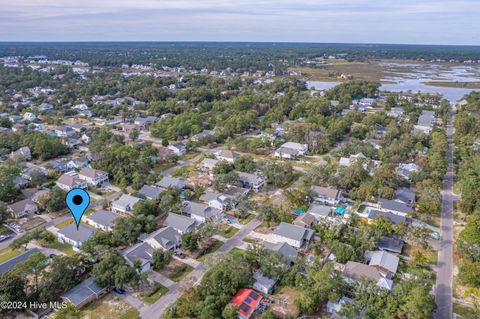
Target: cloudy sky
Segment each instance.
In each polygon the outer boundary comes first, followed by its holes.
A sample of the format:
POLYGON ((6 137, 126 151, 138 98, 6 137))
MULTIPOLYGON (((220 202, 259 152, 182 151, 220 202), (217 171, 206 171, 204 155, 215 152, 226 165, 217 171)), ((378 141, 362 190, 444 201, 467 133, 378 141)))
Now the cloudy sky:
POLYGON ((0 41, 99 41, 103 40, 148 41, 259 41, 305 42, 401 43, 424 44, 469 44, 480 45, 480 0, 474 0, 238 0, 234 1, 218 0, 0 0, 0 41))

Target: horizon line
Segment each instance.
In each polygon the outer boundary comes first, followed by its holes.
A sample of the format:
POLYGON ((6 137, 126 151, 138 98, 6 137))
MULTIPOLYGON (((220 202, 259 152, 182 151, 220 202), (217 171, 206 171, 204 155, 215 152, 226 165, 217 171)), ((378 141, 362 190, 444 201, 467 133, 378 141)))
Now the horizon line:
POLYGON ((324 42, 296 41, 248 41, 240 40, 242 41, 226 40, 0 40, 0 44, 19 43, 17 44, 40 43, 115 43, 199 43, 197 44, 206 43, 215 43, 222 44, 220 43, 239 44, 298 44, 321 45, 341 45, 362 46, 389 45, 396 46, 394 45, 413 46, 437 46, 460 47, 476 47, 480 48, 480 44, 438 44, 410 43, 398 43, 376 42, 324 42))

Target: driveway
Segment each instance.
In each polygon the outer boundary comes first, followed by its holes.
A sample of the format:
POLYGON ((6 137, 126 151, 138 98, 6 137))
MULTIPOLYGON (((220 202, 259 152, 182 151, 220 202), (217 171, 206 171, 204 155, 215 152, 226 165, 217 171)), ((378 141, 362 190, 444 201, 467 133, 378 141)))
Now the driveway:
MULTIPOLYGON (((205 272, 205 268, 203 264, 200 264, 195 267, 193 271, 181 281, 170 286, 169 291, 158 300, 154 304, 140 308, 141 317, 145 319, 161 318, 161 316, 170 304, 174 303, 184 292, 192 287, 200 281, 205 272)), ((243 242, 242 240, 254 229, 262 223, 257 219, 253 219, 241 229, 231 238, 224 243, 225 244, 216 251, 219 253, 227 253, 233 248, 242 246, 243 242)))
POLYGON ((443 183, 441 192, 442 196, 441 227, 441 238, 440 249, 438 255, 438 265, 435 290, 435 300, 437 305, 437 309, 434 318, 439 319, 452 319, 452 293, 453 271, 453 201, 454 197, 453 190, 453 129, 452 124, 454 119, 454 115, 452 112, 447 127, 447 136, 449 145, 448 162, 448 168, 443 183))

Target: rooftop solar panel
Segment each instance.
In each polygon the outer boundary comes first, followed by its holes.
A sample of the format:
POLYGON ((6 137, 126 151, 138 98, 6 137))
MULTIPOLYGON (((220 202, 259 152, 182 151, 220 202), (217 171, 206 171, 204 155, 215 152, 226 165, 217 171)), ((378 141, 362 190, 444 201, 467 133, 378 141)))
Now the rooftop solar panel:
POLYGON ((247 313, 250 309, 251 307, 244 303, 243 302, 240 306, 240 308, 242 311, 247 313))
POLYGON ((254 300, 258 299, 259 296, 256 292, 252 291, 251 293, 250 291, 249 297, 253 298, 254 300))

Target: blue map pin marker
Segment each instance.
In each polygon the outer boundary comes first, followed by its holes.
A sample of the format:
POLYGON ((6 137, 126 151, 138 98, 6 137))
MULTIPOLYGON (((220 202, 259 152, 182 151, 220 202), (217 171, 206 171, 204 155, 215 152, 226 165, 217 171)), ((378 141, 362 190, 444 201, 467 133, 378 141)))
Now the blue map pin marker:
POLYGON ((74 188, 69 191, 66 196, 66 202, 67 206, 70 210, 73 216, 78 230, 79 225, 82 217, 90 203, 90 198, 88 192, 82 189, 78 188, 74 188))

